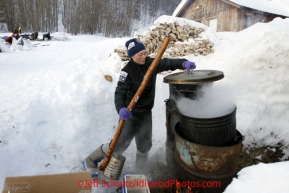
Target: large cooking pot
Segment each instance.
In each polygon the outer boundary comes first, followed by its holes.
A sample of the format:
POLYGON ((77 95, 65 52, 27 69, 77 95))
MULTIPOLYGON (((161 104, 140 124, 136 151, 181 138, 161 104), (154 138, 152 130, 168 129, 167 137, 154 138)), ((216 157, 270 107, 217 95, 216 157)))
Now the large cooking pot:
POLYGON ((230 108, 231 111, 227 114, 220 116, 208 118, 203 118, 191 117, 184 115, 180 113, 180 130, 184 135, 186 139, 199 144, 215 146, 219 146, 226 145, 231 142, 234 138, 236 134, 236 111, 237 107, 235 105, 234 108, 230 108))
POLYGON ((186 73, 188 72, 182 72, 171 74, 165 77, 164 76, 163 82, 169 84, 170 94, 170 98, 175 100, 181 98, 179 97, 184 97, 194 99, 195 99, 203 94, 199 92, 204 85, 208 86, 212 84, 212 82, 222 79, 224 76, 223 72, 215 70, 194 70, 189 74, 186 73))

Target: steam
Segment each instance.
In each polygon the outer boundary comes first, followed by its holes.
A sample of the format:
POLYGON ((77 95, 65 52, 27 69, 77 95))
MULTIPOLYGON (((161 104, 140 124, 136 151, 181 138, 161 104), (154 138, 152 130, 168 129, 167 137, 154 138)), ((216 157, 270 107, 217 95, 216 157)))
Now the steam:
POLYGON ((196 99, 182 98, 177 101, 177 106, 180 113, 184 115, 189 117, 200 118, 211 118, 218 117, 229 114, 234 110, 235 106, 235 101, 234 90, 232 87, 225 84, 216 84, 216 83, 212 86, 203 86, 198 92, 202 94, 196 99))

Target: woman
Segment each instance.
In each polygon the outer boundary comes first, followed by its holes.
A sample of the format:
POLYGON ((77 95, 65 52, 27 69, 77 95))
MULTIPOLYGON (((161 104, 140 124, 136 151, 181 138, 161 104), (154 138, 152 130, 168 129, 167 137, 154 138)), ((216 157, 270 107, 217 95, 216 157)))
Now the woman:
MULTIPOLYGON (((154 59, 147 56, 147 52, 144 45, 137 39, 136 38, 128 40, 125 44, 127 51, 127 55, 129 56, 130 60, 126 66, 121 70, 119 80, 115 92, 115 99, 114 101, 116 109, 121 119, 126 120, 114 151, 115 153, 122 154, 129 146, 135 136, 135 140, 137 149, 136 156, 136 171, 144 173, 147 161, 148 153, 151 148, 152 144, 152 109, 154 105, 156 78, 158 73, 169 70, 183 69, 187 69, 189 74, 190 69, 197 68, 194 62, 187 61, 186 59, 169 59, 167 58, 161 59, 157 67, 152 74, 146 87, 132 111, 126 108, 129 104, 141 84, 146 73, 149 67, 152 63, 154 59)), ((104 144, 87 157, 83 163, 85 168, 93 172, 97 172, 98 163, 104 158, 105 154, 109 147, 109 144, 104 144)))

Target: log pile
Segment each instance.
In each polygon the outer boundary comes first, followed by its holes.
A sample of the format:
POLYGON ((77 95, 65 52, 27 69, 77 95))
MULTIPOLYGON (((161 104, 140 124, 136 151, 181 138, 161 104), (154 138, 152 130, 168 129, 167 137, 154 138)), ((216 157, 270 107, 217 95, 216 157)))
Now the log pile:
MULTIPOLYGON (((190 26, 188 23, 182 26, 177 22, 172 23, 168 23, 160 24, 149 31, 144 35, 134 35, 145 45, 148 55, 155 55, 158 51, 163 41, 166 37, 170 37, 170 42, 164 55, 166 57, 180 57, 185 56, 190 54, 194 54, 195 56, 202 55, 207 55, 214 52, 213 48, 214 44, 208 39, 202 38, 200 34, 204 32, 206 29, 190 26)), ((125 49, 116 49, 113 51, 117 53, 124 61, 129 59, 125 49)))

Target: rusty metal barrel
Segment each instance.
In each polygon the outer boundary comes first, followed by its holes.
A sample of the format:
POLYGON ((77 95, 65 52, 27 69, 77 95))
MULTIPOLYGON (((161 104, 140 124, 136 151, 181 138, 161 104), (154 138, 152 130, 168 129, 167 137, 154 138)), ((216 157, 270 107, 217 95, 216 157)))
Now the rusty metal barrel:
POLYGON ((192 174, 205 178, 214 179, 226 178, 235 174, 238 168, 238 164, 239 156, 242 146, 242 140, 244 139, 237 136, 233 139, 238 139, 238 141, 235 140, 231 141, 230 145, 224 146, 209 146, 196 143, 187 140, 181 132, 179 123, 177 123, 175 133, 175 147, 176 145, 175 154, 178 163, 186 170, 192 174))
POLYGON ((174 153, 176 162, 176 173, 177 177, 184 181, 191 181, 199 183, 205 185, 192 188, 193 191, 204 193, 222 193, 231 182, 236 173, 238 169, 238 161, 242 146, 242 141, 244 140, 244 136, 237 130, 236 134, 233 140, 225 146, 209 146, 196 143, 190 141, 186 139, 184 134, 180 131, 180 123, 177 123, 175 129, 175 149, 174 153))

